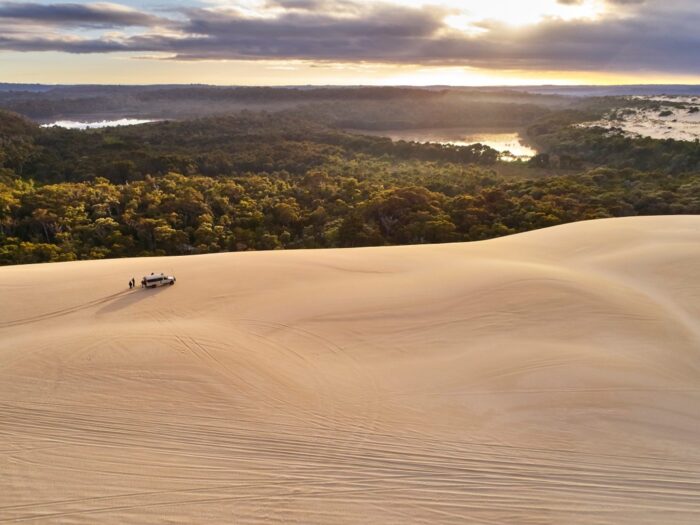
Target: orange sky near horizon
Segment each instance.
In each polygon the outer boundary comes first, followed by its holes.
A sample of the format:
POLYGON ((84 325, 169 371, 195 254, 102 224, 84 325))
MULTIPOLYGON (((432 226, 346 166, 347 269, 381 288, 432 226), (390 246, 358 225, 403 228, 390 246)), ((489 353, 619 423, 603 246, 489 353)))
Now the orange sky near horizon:
POLYGON ((20 54, 0 52, 0 82, 15 83, 76 84, 199 84, 252 86, 263 85, 277 86, 286 85, 413 85, 417 86, 444 85, 460 86, 573 85, 670 84, 699 84, 699 75, 667 75, 650 72, 629 73, 574 71, 540 71, 490 70, 455 66, 451 67, 412 65, 340 63, 327 63, 288 60, 232 61, 183 61, 156 59, 126 54, 104 55, 69 55, 57 52, 20 54))

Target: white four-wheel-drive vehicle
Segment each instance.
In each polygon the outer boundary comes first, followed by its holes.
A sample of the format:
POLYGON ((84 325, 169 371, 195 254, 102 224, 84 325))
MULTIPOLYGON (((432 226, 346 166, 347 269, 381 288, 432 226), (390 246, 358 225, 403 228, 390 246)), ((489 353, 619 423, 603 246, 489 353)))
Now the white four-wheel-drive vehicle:
POLYGON ((170 285, 174 285, 176 281, 175 276, 169 276, 163 273, 157 274, 153 273, 146 276, 141 280, 142 287, 149 288, 153 288, 161 286, 170 285))

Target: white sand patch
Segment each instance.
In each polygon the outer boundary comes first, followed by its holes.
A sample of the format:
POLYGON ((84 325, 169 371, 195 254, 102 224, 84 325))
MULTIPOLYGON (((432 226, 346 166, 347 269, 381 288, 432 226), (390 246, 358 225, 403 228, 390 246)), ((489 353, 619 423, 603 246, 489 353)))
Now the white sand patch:
POLYGON ((650 137, 656 139, 670 139, 686 141, 692 141, 700 139, 700 97, 633 97, 639 99, 652 100, 660 103, 657 108, 648 108, 622 107, 612 112, 599 121, 582 124, 587 127, 597 126, 610 129, 618 128, 633 136, 650 137), (663 104, 665 101, 685 104, 684 108, 663 104))

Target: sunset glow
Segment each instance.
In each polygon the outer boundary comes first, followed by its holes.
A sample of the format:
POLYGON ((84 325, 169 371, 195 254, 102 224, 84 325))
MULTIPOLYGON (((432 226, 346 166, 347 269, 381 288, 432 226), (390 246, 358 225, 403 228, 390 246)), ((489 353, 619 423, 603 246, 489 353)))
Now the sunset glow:
POLYGON ((123 1, 115 3, 67 2, 40 2, 0 1, 0 67, 3 81, 59 83, 202 83, 247 85, 358 84, 451 84, 455 85, 691 82, 700 81, 700 64, 693 55, 676 50, 698 48, 696 30, 700 17, 691 0, 668 0, 665 10, 653 2, 608 0, 492 0, 488 3, 474 0, 388 0, 381 2, 360 2, 353 0, 182 0, 174 3, 123 1))

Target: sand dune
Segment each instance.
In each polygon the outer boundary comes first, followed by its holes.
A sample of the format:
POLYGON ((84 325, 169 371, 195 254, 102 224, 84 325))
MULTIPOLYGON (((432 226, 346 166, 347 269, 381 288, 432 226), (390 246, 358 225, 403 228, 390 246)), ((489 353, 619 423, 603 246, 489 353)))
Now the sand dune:
POLYGON ((0 523, 263 523, 692 524, 700 523, 700 216, 603 220, 569 225, 482 243, 369 249, 225 254, 178 258, 115 260, 0 268, 0 523), (128 278, 160 270, 176 274, 177 285, 153 291, 127 290, 128 278))

